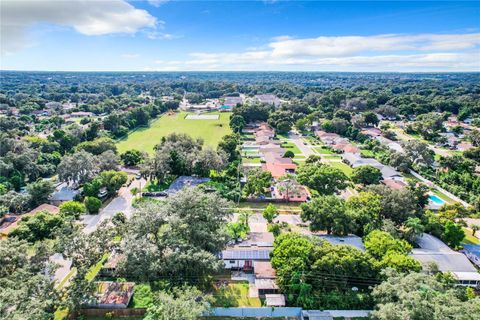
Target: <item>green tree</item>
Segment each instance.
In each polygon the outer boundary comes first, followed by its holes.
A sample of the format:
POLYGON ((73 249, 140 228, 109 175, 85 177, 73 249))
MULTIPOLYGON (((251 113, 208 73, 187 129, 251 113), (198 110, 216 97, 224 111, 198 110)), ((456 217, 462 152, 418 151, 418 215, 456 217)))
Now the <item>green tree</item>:
POLYGON ((278 211, 275 205, 269 203, 267 207, 265 208, 263 212, 263 217, 269 222, 267 223, 272 223, 274 218, 275 219, 278 215, 278 211))
POLYGON ((79 219, 80 215, 86 213, 86 209, 84 204, 80 202, 74 201, 66 201, 60 205, 60 212, 63 216, 67 217, 71 217, 75 219, 79 219))
POLYGON ((322 195, 330 195, 340 190, 345 189, 348 185, 348 177, 340 170, 331 166, 322 164, 302 164, 297 171, 297 181, 303 185, 315 190, 322 195))
POLYGON ((175 288, 170 292, 162 292, 158 293, 153 304, 148 308, 144 320, 169 320, 174 319, 191 320, 195 320, 208 313, 212 300, 211 296, 206 295, 194 287, 182 287, 180 288, 175 288))
POLYGON ((367 125, 377 126, 379 124, 379 120, 376 114, 372 112, 366 112, 364 113, 363 114, 364 120, 367 125))
POLYGON ((122 161, 125 166, 135 166, 139 164, 143 161, 144 157, 142 153, 138 150, 132 149, 133 150, 128 150, 121 154, 120 157, 122 161))
POLYGON ((422 269, 420 262, 413 258, 407 255, 393 251, 388 251, 383 257, 380 261, 380 265, 382 269, 388 268, 392 268, 399 272, 407 273, 412 271, 414 272, 418 272, 422 269))
POLYGON ((367 235, 364 239, 364 244, 367 251, 369 253, 374 257, 378 259, 382 259, 387 253, 392 253, 392 252, 406 255, 412 250, 412 246, 404 240, 399 239, 395 239, 392 235, 386 232, 378 230, 374 230, 367 235))
POLYGON ((31 206, 34 207, 47 202, 50 195, 54 192, 55 188, 52 182, 47 180, 38 180, 38 181, 28 184, 26 188, 28 193, 30 196, 31 206))
POLYGON ((237 133, 241 133, 246 124, 244 117, 240 115, 233 115, 230 120, 229 124, 233 131, 237 133))
POLYGON ((240 154, 238 150, 238 146, 240 143, 240 136, 237 134, 230 134, 222 137, 222 140, 219 142, 218 146, 218 150, 222 150, 226 153, 228 157, 228 161, 232 162, 240 158, 240 154))
POLYGON ((447 221, 444 226, 444 232, 442 238, 449 246, 455 248, 459 246, 465 237, 465 233, 461 225, 455 223, 451 221, 447 221))
POLYGON ((126 182, 127 182, 128 178, 127 174, 124 172, 120 172, 111 170, 109 171, 104 171, 100 173, 99 177, 101 180, 103 185, 107 190, 110 196, 115 195, 126 182))
POLYGON ((118 267, 120 275, 124 274, 133 279, 144 280, 153 280, 173 274, 184 281, 195 280, 196 283, 212 273, 221 270, 222 264, 217 255, 225 246, 229 239, 225 229, 230 214, 228 209, 231 205, 215 193, 205 193, 197 188, 188 188, 170 197, 164 203, 156 202, 145 202, 140 205, 130 220, 121 248, 125 257, 118 267), (139 264, 143 268, 138 268, 139 264))
POLYGON ((266 194, 266 189, 270 187, 272 183, 272 176, 270 172, 255 168, 256 169, 249 170, 246 177, 247 181, 244 187, 244 192, 247 196, 256 195, 256 196, 266 194))
POLYGON ((0 319, 24 320, 53 319, 54 313, 60 303, 61 299, 59 291, 55 290, 55 283, 49 278, 53 275, 54 269, 50 267, 48 257, 51 253, 43 243, 39 242, 33 246, 25 241, 20 240, 16 237, 9 237, 0 241, 0 315, 0 319))
POLYGON ((478 311, 478 306, 480 302, 478 297, 470 300, 465 299, 464 288, 452 286, 438 280, 433 276, 422 273, 414 273, 404 274, 396 272, 389 272, 387 275, 388 279, 374 288, 372 294, 376 303, 376 307, 372 314, 372 319, 381 320, 407 319, 414 320, 420 320, 429 319, 433 320, 454 319, 477 319, 478 311))
POLYGON ((59 215, 53 214, 47 211, 42 211, 37 213, 33 216, 26 216, 18 223, 18 227, 11 232, 9 236, 13 237, 17 237, 22 240, 26 240, 30 242, 34 242, 52 238, 56 230, 62 226, 64 222, 63 218, 59 215))
POLYGON ((379 195, 369 192, 360 192, 358 195, 350 197, 346 202, 347 210, 351 215, 354 220, 357 227, 355 234, 360 235, 368 234, 372 230, 380 228, 382 224, 382 220, 380 214, 382 210, 381 203, 381 198, 379 195))
POLYGON ((372 166, 366 165, 362 166, 360 166, 356 168, 354 168, 351 178, 353 182, 360 184, 366 185, 373 184, 378 184, 382 178, 382 174, 380 170, 379 169, 372 166))
POLYGON ((89 214, 98 214, 99 211, 102 205, 102 201, 96 197, 88 196, 89 197, 85 197, 84 202, 86 209, 89 214))
POLYGON ((85 183, 83 187, 83 192, 85 196, 96 197, 97 197, 99 192, 102 187, 102 181, 101 179, 97 177, 90 182, 89 183, 85 183))
POLYGON ((418 218, 412 218, 412 217, 407 219, 405 223, 405 230, 404 235, 407 240, 411 243, 414 243, 417 239, 418 237, 422 235, 425 230, 425 228, 422 223, 422 221, 418 218))
POLYGON ((302 210, 301 217, 303 221, 310 221, 309 229, 313 231, 317 231, 326 230, 328 234, 343 235, 347 235, 352 232, 355 231, 356 227, 350 213, 346 208, 345 200, 333 195, 315 197, 311 202, 302 204, 301 207, 302 210))
POLYGON ((283 156, 285 158, 294 158, 295 156, 296 155, 292 152, 294 151, 288 150, 287 150, 283 156))
POLYGON ((115 141, 111 139, 106 137, 101 137, 103 138, 99 138, 92 141, 86 141, 79 144, 76 149, 79 151, 83 150, 90 153, 94 155, 99 155, 109 150, 113 151, 115 154, 117 151, 115 141))

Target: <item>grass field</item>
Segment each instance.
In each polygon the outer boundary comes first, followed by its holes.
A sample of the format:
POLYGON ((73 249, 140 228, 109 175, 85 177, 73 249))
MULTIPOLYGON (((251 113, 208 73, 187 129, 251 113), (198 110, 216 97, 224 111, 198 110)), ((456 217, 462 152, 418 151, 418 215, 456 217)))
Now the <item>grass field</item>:
POLYGON ((230 133, 229 121, 230 113, 226 112, 220 113, 210 113, 213 114, 219 114, 219 119, 211 120, 190 120, 184 119, 188 112, 181 112, 171 115, 164 115, 152 122, 150 126, 145 128, 141 128, 129 134, 127 138, 118 142, 117 146, 119 153, 132 149, 153 153, 154 146, 160 142, 162 137, 166 136, 171 133, 185 133, 197 138, 203 138, 205 145, 216 147, 223 136, 230 133))
POLYGON ((259 298, 252 298, 248 297, 249 287, 249 283, 229 283, 228 287, 220 289, 215 292, 215 299, 214 306, 223 307, 261 307, 261 302, 259 298))
POLYGON ((342 162, 330 162, 327 164, 333 167, 337 168, 344 172, 349 178, 354 170, 348 165, 342 162))
POLYGON ((296 144, 292 142, 282 143, 281 147, 285 149, 285 153, 288 150, 292 151, 295 155, 302 154, 302 153, 296 145, 296 144))
POLYGON ((314 148, 318 153, 323 154, 333 154, 335 153, 331 150, 325 147, 314 147, 314 148))

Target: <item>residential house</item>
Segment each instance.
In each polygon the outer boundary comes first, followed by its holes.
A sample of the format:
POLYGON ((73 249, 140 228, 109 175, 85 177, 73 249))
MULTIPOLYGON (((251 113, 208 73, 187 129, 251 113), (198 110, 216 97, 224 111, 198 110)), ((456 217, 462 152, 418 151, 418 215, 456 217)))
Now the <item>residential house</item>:
POLYGON ((29 212, 22 215, 6 215, 0 219, 0 237, 6 236, 12 231, 17 228, 18 224, 23 218, 36 215, 38 212, 46 211, 52 214, 59 214, 59 209, 57 206, 48 204, 42 204, 35 208, 29 212))
POLYGON ((225 265, 225 269, 236 270, 253 271, 254 262, 259 261, 270 261, 270 253, 272 250, 272 248, 252 248, 247 250, 237 250, 231 249, 222 251, 221 255, 221 259, 223 260, 225 265))
POLYGON ((251 232, 245 240, 239 243, 229 247, 225 250, 221 252, 221 259, 224 261, 225 269, 236 270, 242 270, 246 272, 254 272, 255 263, 262 261, 270 261, 270 252, 272 251, 274 239, 273 234, 269 232, 251 232))
POLYGON ((273 199, 283 200, 287 202, 305 202, 309 200, 311 196, 307 188, 297 183, 292 183, 281 181, 276 183, 271 188, 271 195, 273 199))
POLYGON ((419 261, 424 266, 434 263, 438 266, 439 271, 451 273, 460 285, 475 287, 480 284, 480 275, 474 266, 464 254, 455 251, 451 249, 439 239, 429 234, 424 233, 424 234, 416 240, 419 247, 412 250, 411 256, 419 261))
POLYGON ((68 186, 64 186, 57 190, 52 194, 50 195, 49 200, 50 204, 57 206, 58 206, 64 202, 74 200, 76 196, 80 194, 80 191, 74 189, 68 186))
POLYGON ((397 171, 393 167, 381 164, 380 162, 375 159, 371 158, 363 158, 358 154, 348 153, 342 154, 343 161, 351 166, 352 168, 356 168, 363 165, 369 165, 379 169, 381 171, 383 180, 384 179, 403 180, 403 176, 397 171))
POLYGON ((233 108, 239 104, 243 104, 243 100, 242 97, 238 96, 226 96, 228 97, 224 97, 224 100, 223 105, 226 106, 233 108))
POLYGON ((328 242, 333 245, 349 245, 354 247, 360 250, 365 251, 365 247, 363 243, 362 238, 355 235, 342 236, 328 235, 317 235, 317 237, 328 242))
POLYGON ((361 131, 361 133, 369 136, 374 138, 380 136, 381 136, 382 133, 380 129, 375 127, 369 127, 367 128, 363 128, 361 131))
POLYGON ((275 95, 271 94, 261 94, 259 95, 255 95, 254 100, 260 103, 262 103, 272 105, 276 108, 278 108, 279 107, 281 103, 280 101, 275 95))
POLYGON ((315 132, 316 135, 324 144, 331 145, 335 144, 338 140, 339 139, 341 139, 341 136, 335 133, 328 133, 324 131, 319 130, 315 132))
POLYGON ((90 112, 86 112, 80 111, 78 112, 74 112, 70 113, 70 117, 77 118, 89 117, 93 117, 94 115, 94 113, 90 112))

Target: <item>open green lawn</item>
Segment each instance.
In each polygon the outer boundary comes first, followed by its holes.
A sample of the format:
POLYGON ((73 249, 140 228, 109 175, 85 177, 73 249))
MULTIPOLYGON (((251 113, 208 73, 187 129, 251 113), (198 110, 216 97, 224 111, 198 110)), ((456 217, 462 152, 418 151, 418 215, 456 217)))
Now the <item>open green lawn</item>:
POLYGON ((171 115, 164 115, 152 122, 149 127, 141 128, 129 134, 127 138, 118 142, 117 146, 119 153, 132 149, 153 153, 154 146, 160 142, 161 138, 171 133, 185 133, 197 138, 202 138, 206 145, 216 147, 223 136, 231 132, 229 125, 229 118, 231 113, 227 112, 217 113, 207 113, 210 114, 219 114, 219 119, 215 120, 190 120, 184 119, 188 112, 182 112, 171 115))
POLYGON ((472 244, 479 245, 480 243, 480 239, 476 238, 478 237, 473 236, 471 231, 465 228, 463 228, 463 229, 465 233, 465 237, 462 243, 465 244, 472 244))
POLYGON ((364 157, 373 158, 375 157, 375 153, 371 150, 363 149, 361 151, 361 155, 364 157))
POLYGON ((354 170, 348 165, 342 162, 328 162, 330 163, 326 163, 331 166, 339 169, 345 173, 349 178, 354 170))
POLYGON ((261 163, 261 159, 259 158, 242 158, 242 162, 245 163, 261 163))
POLYGON ((318 153, 323 154, 333 154, 335 153, 331 150, 325 147, 314 147, 314 148, 318 153))
POLYGON ((261 302, 259 298, 248 298, 249 288, 249 283, 241 283, 230 283, 227 288, 218 289, 215 293, 215 299, 214 306, 219 307, 261 307, 261 302))
POLYGON ((303 154, 302 153, 295 144, 291 142, 288 142, 281 145, 281 147, 285 149, 285 153, 288 150, 292 151, 295 155, 299 154, 303 154))

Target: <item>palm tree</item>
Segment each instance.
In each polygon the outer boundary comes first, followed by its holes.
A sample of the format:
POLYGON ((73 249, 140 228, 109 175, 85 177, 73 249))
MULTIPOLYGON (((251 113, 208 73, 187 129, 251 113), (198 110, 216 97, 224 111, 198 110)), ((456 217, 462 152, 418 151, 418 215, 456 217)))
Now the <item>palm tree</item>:
POLYGON ((405 237, 410 241, 408 242, 415 242, 418 237, 423 234, 425 228, 419 218, 408 218, 408 219, 405 224, 406 229, 405 233, 405 237))
POLYGON ((252 214, 252 212, 248 211, 243 211, 239 213, 239 221, 242 221, 247 227, 249 224, 249 219, 252 214))
POLYGON ((472 236, 475 236, 476 231, 480 230, 480 225, 473 225, 471 226, 472 232, 472 236))

